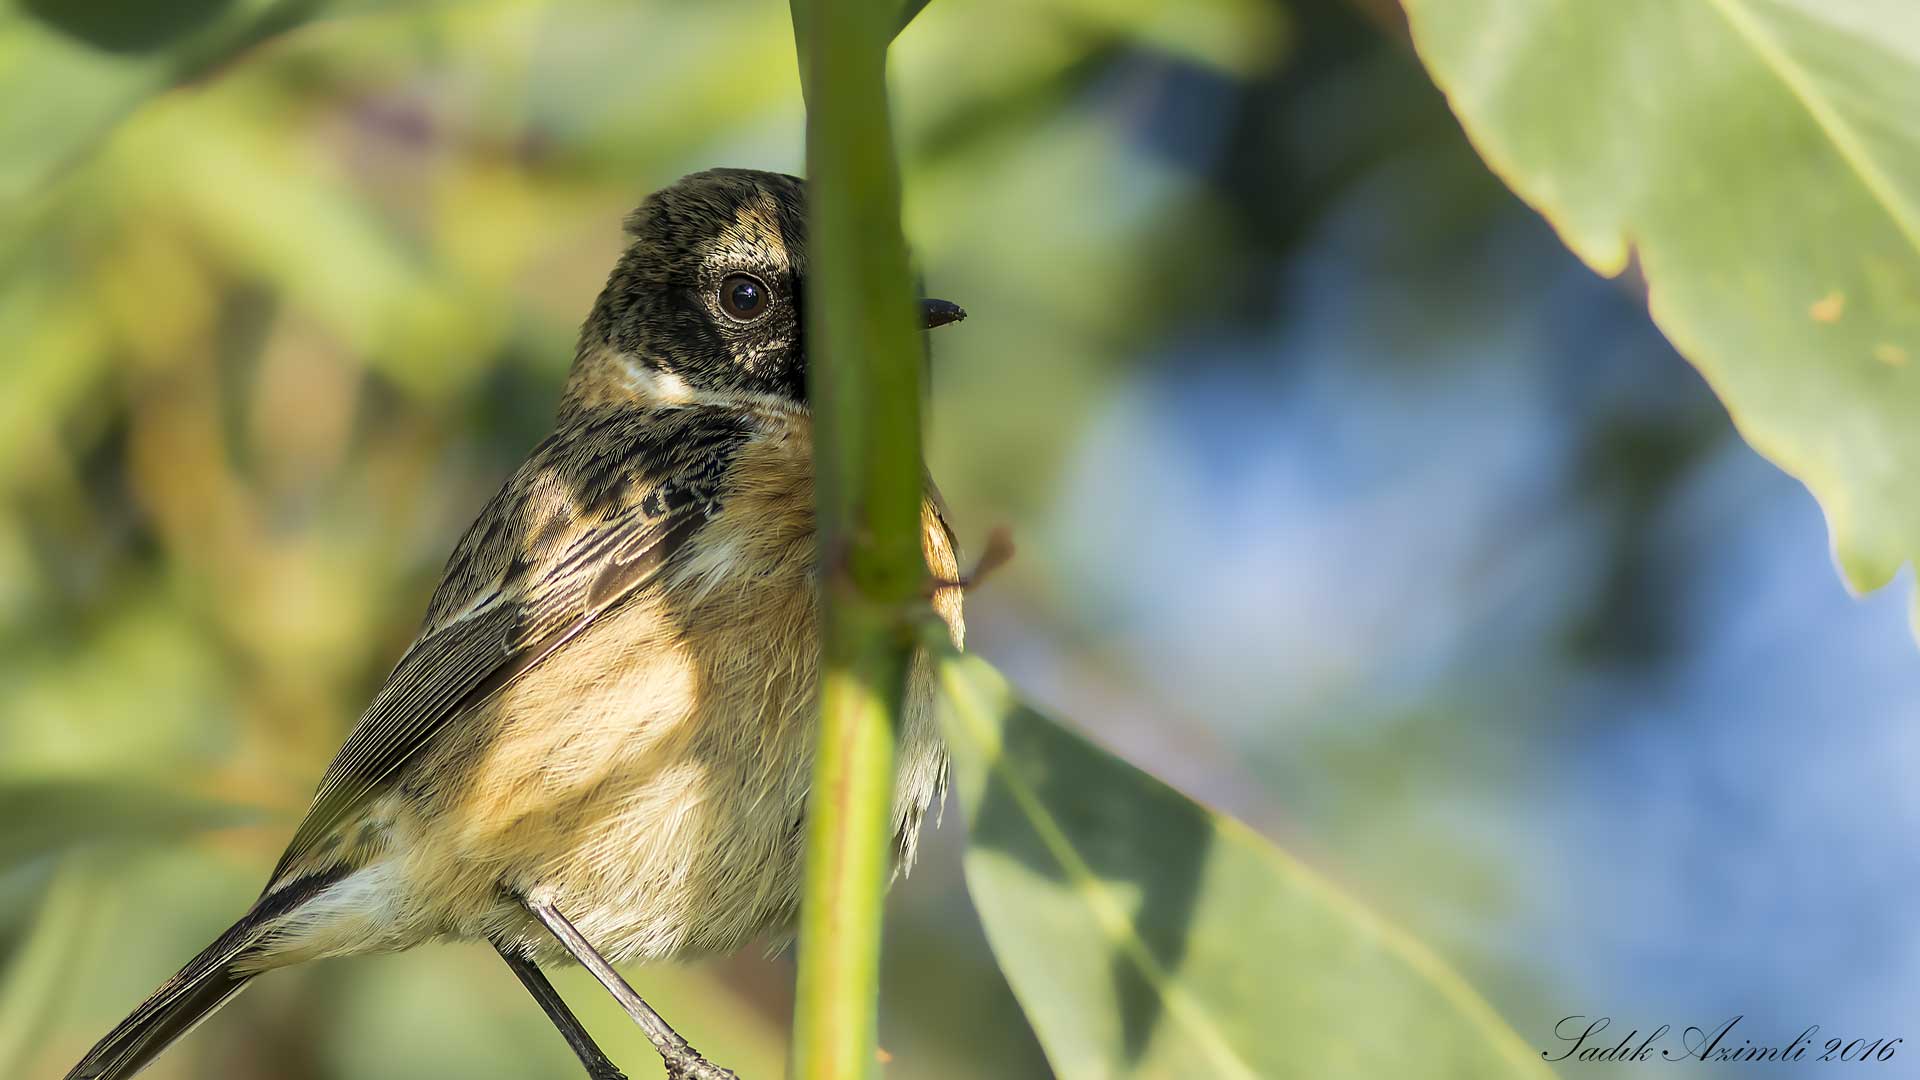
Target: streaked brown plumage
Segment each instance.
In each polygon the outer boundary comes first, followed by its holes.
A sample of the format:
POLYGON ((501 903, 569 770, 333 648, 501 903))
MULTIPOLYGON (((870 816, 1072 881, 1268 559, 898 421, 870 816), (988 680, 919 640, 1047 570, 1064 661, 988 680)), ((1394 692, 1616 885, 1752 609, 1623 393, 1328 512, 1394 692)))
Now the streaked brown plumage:
MULTIPOLYGON (((803 186, 796 178, 735 169, 696 174, 649 198, 627 221, 631 241, 587 320, 555 428, 487 505, 453 553, 419 634, 327 772, 312 807, 255 907, 75 1066, 71 1078, 128 1076, 261 971, 319 957, 408 948, 431 940, 486 940, 519 959, 572 959, 520 899, 550 903, 607 959, 672 958, 734 949, 793 921, 814 722, 817 644, 811 429, 805 394, 803 186)), ((902 734, 894 823, 900 866, 911 865, 921 818, 943 789, 947 759, 933 726, 931 675, 924 657, 916 659, 902 734)), ((956 579, 955 545, 930 483, 923 516, 926 563, 935 579, 956 579)), ((934 602, 958 643, 962 629, 959 591, 943 587, 934 602)))

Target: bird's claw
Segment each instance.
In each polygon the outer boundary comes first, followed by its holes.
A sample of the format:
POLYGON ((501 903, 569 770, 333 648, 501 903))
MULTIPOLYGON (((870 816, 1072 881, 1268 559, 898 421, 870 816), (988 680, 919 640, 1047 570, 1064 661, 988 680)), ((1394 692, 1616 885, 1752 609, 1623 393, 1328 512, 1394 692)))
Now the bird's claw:
POLYGON ((985 550, 970 571, 952 579, 936 577, 929 582, 928 591, 930 596, 944 589, 953 588, 969 591, 984 582, 986 578, 1011 561, 1015 553, 1015 549, 1010 530, 1005 525, 995 527, 989 534, 985 550))
POLYGON ((668 1080, 739 1080, 737 1074, 730 1070, 712 1063, 689 1046, 683 1050, 664 1056, 668 1080))

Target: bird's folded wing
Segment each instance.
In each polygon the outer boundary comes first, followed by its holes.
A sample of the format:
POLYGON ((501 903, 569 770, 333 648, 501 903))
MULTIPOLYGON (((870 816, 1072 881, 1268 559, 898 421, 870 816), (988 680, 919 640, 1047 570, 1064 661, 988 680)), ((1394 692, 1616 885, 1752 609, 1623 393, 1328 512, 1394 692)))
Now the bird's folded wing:
MULTIPOLYGON (((744 432, 727 437, 685 440, 676 448, 667 477, 647 477, 644 461, 629 469, 617 492, 593 499, 599 514, 593 521, 569 520, 536 545, 505 560, 465 542, 449 568, 449 579, 465 569, 462 559, 506 561, 505 570, 454 613, 430 626, 404 655, 326 773, 308 812, 270 881, 269 889, 316 850, 320 843, 390 785, 403 766, 443 730, 572 640, 602 615, 641 590, 719 509, 725 467, 744 432)), ((481 534, 486 518, 469 535, 481 534)))

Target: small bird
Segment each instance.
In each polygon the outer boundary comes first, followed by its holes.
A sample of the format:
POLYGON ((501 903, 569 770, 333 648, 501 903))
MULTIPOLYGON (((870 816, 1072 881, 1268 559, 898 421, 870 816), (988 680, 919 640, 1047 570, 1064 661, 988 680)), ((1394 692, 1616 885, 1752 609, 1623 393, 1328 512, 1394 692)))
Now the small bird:
MULTIPOLYGON (((264 971, 318 958, 407 949, 431 941, 487 941, 501 954, 597 1080, 621 1078, 537 966, 576 961, 588 967, 647 1031, 672 1076, 732 1077, 690 1048, 614 971, 612 963, 720 954, 789 928, 797 915, 805 812, 814 742, 819 645, 816 539, 804 302, 807 253, 803 181, 783 174, 719 168, 688 176, 647 198, 626 220, 628 243, 583 327, 554 428, 480 512, 451 555, 418 633, 324 775, 310 808, 255 904, 91 1050, 67 1080, 115 1080, 132 1075, 264 971)), ((934 725, 932 668, 924 653, 914 658, 900 735, 892 824, 897 867, 910 868, 922 819, 946 787, 947 755, 934 725)), ((930 478, 922 508, 922 545, 937 610, 958 646, 964 631, 954 538, 930 478)), ((928 329, 965 318, 951 302, 923 301, 928 329)))

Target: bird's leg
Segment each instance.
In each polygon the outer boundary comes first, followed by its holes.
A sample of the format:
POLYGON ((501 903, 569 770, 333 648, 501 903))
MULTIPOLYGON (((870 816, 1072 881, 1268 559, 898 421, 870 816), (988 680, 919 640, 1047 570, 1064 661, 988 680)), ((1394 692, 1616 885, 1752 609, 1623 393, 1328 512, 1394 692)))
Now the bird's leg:
POLYGON ((516 900, 554 936, 608 991, 642 1029, 663 1059, 669 1080, 739 1080, 736 1074, 706 1060, 633 990, 621 975, 594 948, 561 912, 549 901, 516 896, 516 900))
POLYGON ((495 948, 535 999, 578 1057, 592 1080, 627 1080, 623 1073, 607 1058, 534 962, 503 942, 494 941, 495 948))

